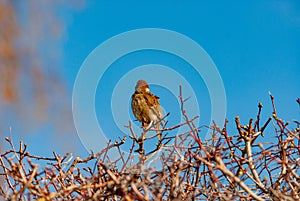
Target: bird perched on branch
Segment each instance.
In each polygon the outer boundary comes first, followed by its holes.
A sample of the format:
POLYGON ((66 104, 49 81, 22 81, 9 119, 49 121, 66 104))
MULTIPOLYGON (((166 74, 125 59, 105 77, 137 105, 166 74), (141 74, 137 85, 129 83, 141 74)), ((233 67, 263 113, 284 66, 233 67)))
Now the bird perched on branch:
POLYGON ((161 138, 160 125, 162 121, 163 116, 162 109, 159 102, 158 103, 159 97, 151 93, 149 87, 148 83, 144 80, 139 80, 136 84, 134 93, 132 96, 132 100, 131 105, 134 116, 142 123, 142 128, 147 129, 154 125, 158 135, 159 141, 161 138))

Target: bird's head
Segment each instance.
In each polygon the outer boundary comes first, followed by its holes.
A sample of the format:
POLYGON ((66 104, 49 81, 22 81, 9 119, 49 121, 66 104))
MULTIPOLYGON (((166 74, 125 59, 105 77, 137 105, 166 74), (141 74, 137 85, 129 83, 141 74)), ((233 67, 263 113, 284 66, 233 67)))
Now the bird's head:
POLYGON ((148 92, 150 91, 148 83, 144 80, 138 80, 135 87, 135 91, 138 92, 148 92))

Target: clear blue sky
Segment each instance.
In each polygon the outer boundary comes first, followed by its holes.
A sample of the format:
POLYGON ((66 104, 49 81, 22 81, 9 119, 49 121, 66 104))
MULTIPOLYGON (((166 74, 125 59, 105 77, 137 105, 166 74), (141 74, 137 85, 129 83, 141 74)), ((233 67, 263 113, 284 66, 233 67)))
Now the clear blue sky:
MULTIPOLYGON (((63 72, 71 93, 79 69, 86 57, 101 43, 118 34, 135 29, 148 28, 159 28, 171 30, 186 35, 200 45, 209 55, 215 64, 224 83, 227 100, 227 117, 230 122, 230 127, 234 129, 234 116, 239 115, 245 121, 256 116, 258 101, 264 104, 263 117, 267 118, 271 113, 271 106, 268 93, 270 90, 275 97, 280 117, 287 120, 299 119, 300 110, 295 100, 300 96, 300 84, 299 80, 300 70, 300 4, 297 0, 274 1, 234 1, 230 4, 226 1, 212 1, 208 3, 194 0, 183 3, 183 1, 106 1, 88 1, 84 9, 78 12, 66 11, 63 16, 67 22, 66 27, 66 36, 64 42, 63 59, 64 67, 63 72)), ((191 83, 199 100, 201 121, 207 123, 210 117, 210 101, 207 89, 200 77, 194 75, 184 63, 174 56, 156 52, 147 51, 128 55, 117 61, 105 74, 99 84, 96 97, 96 108, 98 119, 103 125, 105 132, 112 133, 122 133, 114 124, 112 115, 110 111, 110 102, 102 102, 103 97, 110 97, 116 83, 130 68, 139 65, 145 65, 153 62, 168 66, 184 76, 188 76, 187 80, 191 83), (117 70, 119 66, 127 66, 122 70, 117 70), (187 75, 190 71, 192 75, 187 75)), ((153 89, 161 98, 161 102, 167 109, 172 104, 173 110, 177 107, 175 99, 168 91, 157 86, 153 85, 153 89)), ((83 154, 85 150, 78 139, 78 135, 72 135, 78 149, 73 151, 83 154)), ((176 123, 178 116, 170 115, 170 123, 176 123)), ((50 153, 52 146, 41 148, 47 150, 45 153, 50 153)), ((133 85, 128 86, 133 93, 133 85)), ((38 137, 30 139, 34 142, 38 137)))

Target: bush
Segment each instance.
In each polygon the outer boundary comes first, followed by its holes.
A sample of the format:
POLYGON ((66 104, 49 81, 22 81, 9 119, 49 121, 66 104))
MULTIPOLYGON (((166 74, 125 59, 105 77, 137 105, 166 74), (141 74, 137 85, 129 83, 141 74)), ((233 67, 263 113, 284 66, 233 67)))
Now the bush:
POLYGON ((290 129, 291 124, 282 120, 277 116, 273 95, 270 95, 273 108, 273 113, 271 117, 262 122, 261 118, 262 103, 258 104, 258 113, 255 120, 250 119, 247 125, 242 125, 238 116, 235 120, 238 135, 228 133, 226 120, 222 128, 215 124, 209 127, 212 134, 211 139, 204 141, 200 136, 202 131, 192 122, 198 117, 188 118, 184 108, 185 101, 180 94, 181 112, 185 119, 185 123, 172 127, 164 126, 161 130, 163 136, 154 150, 145 153, 144 142, 150 139, 145 136, 148 130, 143 132, 140 137, 135 134, 130 123, 128 127, 130 134, 130 139, 125 138, 113 144, 108 144, 107 148, 95 154, 91 153, 86 159, 74 158, 70 153, 63 156, 53 153, 53 157, 44 157, 31 155, 27 150, 27 145, 21 142, 16 150, 11 139, 5 138, 12 148, 1 154, 0 163, 1 174, 4 182, 0 190, 0 194, 7 200, 155 200, 290 200, 300 200, 300 165, 300 135, 299 122, 294 120, 294 129, 290 129), (125 156, 121 151, 118 160, 112 162, 107 155, 108 151, 114 148, 120 149, 126 140, 130 140, 132 144, 129 154, 125 156), (273 123, 273 135, 276 140, 266 143, 263 139, 264 130, 273 123), (188 132, 172 137, 165 134, 166 131, 175 129, 182 126, 187 126, 188 132), (158 157, 162 165, 162 169, 155 169, 145 165, 154 155, 158 157), (133 163, 134 151, 138 152, 138 160, 133 163), (44 160, 45 167, 37 164, 44 160), (162 148, 165 152, 159 152, 162 148), (174 144, 170 143, 171 139, 174 144))

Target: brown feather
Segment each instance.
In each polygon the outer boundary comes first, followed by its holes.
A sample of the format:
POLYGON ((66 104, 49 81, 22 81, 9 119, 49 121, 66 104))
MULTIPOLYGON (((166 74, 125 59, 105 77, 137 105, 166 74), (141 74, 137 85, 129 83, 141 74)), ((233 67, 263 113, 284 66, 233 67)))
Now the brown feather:
POLYGON ((159 130, 160 125, 159 121, 160 122, 163 117, 162 111, 159 101, 158 103, 159 98, 160 97, 156 96, 150 92, 148 84, 145 80, 139 80, 136 85, 135 89, 135 93, 132 96, 132 100, 131 105, 133 113, 137 120, 141 122, 144 128, 148 126, 151 122, 151 121, 156 125, 154 129, 159 130))

